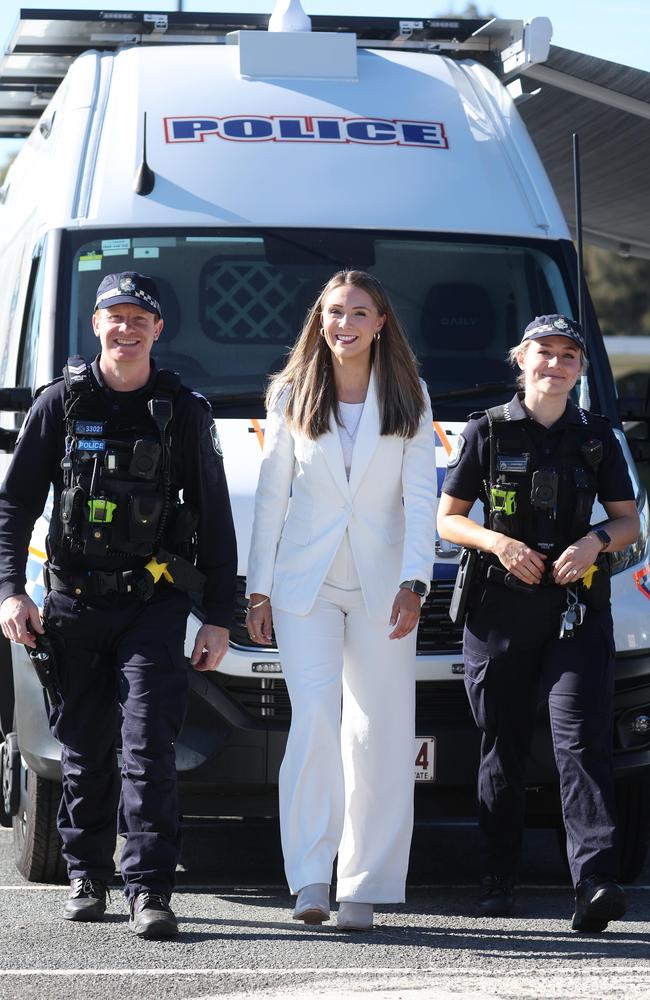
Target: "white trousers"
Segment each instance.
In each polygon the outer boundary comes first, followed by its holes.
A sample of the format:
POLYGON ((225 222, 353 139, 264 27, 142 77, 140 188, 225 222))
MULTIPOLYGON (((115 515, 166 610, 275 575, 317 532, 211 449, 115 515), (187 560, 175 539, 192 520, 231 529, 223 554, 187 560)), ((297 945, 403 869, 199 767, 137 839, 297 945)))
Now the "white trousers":
POLYGON ((310 614, 302 616, 274 608, 274 623, 284 675, 292 704, 292 722, 279 780, 281 836, 288 884, 294 894, 307 884, 331 882, 333 861, 338 852, 337 900, 373 903, 403 902, 413 822, 416 629, 403 639, 389 640, 391 625, 368 620, 349 542, 346 535, 310 614))

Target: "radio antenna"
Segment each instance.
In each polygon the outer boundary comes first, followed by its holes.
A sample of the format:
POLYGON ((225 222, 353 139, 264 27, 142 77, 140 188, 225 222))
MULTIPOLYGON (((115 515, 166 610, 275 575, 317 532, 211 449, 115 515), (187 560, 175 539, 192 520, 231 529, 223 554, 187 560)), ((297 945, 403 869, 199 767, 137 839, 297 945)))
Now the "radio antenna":
MULTIPOLYGON (((576 241, 577 259, 578 313, 578 318, 586 346, 587 342, 585 308, 585 288, 583 248, 582 211, 579 139, 578 133, 573 132, 573 155, 576 241)), ((581 408, 588 411, 591 406, 588 377, 585 373, 580 376, 579 403, 581 408)))
POLYGON ((135 193, 144 196, 150 194, 154 187, 155 183, 155 175, 147 163, 147 114, 145 110, 143 123, 142 159, 135 176, 133 185, 135 193))

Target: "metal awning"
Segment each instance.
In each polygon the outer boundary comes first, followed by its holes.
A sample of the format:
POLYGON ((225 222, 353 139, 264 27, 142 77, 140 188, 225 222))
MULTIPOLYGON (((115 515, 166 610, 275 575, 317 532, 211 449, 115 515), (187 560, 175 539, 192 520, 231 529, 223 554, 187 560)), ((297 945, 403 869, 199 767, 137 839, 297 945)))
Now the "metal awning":
POLYGON ((539 92, 518 103, 518 108, 536 145, 570 226, 575 225, 574 187, 572 157, 572 132, 579 134, 582 188, 583 230, 585 241, 625 255, 650 258, 650 73, 551 45, 549 57, 545 62, 524 69, 525 90, 540 88, 539 92))
MULTIPOLYGON (((627 255, 650 257, 650 73, 553 46, 548 49, 550 23, 543 17, 525 21, 493 19, 431 18, 365 18, 342 15, 312 17, 312 31, 355 31, 359 46, 435 51, 458 59, 475 58, 489 66, 514 90, 523 90, 516 103, 543 161, 570 226, 574 223, 572 132, 580 137, 584 236, 587 241, 627 255)), ((269 17, 260 14, 188 13, 147 14, 143 12, 23 9, 0 64, 0 137, 28 135, 75 56, 88 48, 114 50, 128 44, 224 43, 228 32, 241 29, 266 30, 269 17)))

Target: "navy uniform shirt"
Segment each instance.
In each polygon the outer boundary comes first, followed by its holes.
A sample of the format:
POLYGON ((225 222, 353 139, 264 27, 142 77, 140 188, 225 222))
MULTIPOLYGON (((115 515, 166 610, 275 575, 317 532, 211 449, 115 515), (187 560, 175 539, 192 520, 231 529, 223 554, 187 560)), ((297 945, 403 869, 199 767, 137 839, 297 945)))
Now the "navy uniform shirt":
MULTIPOLYGON (((222 456, 217 451, 210 406, 205 398, 182 386, 173 398, 173 417, 171 427, 171 497, 177 499, 179 490, 183 490, 183 501, 198 514, 196 566, 206 577, 203 601, 206 623, 229 628, 233 614, 237 563, 235 534, 222 456)), ((63 476, 60 463, 65 451, 64 384, 61 378, 43 390, 33 404, 19 437, 11 464, 0 492, 0 603, 10 595, 25 593, 27 551, 34 524, 43 511, 50 486, 54 485, 54 502, 48 537, 48 554, 55 563, 61 528, 59 515, 63 476)), ((92 372, 108 407, 122 426, 153 426, 147 408, 157 373, 153 365, 150 380, 143 388, 129 392, 115 392, 105 385, 96 359, 92 366, 92 372)), ((90 562, 83 557, 66 563, 67 568, 102 569, 126 568, 119 557, 108 555, 90 562)))
MULTIPOLYGON (((569 398, 564 414, 548 429, 528 416, 521 403, 521 395, 517 394, 509 404, 511 420, 526 420, 526 430, 540 455, 551 458, 559 444, 565 428, 571 424, 582 423, 580 412, 584 413, 594 437, 603 443, 603 457, 596 471, 598 497, 601 503, 634 500, 635 496, 624 455, 607 418, 582 411, 569 398)), ((459 439, 456 452, 451 456, 441 491, 457 499, 474 502, 478 498, 483 503, 485 527, 489 525, 489 508, 486 489, 490 476, 489 427, 487 415, 483 413, 472 414, 459 439)))

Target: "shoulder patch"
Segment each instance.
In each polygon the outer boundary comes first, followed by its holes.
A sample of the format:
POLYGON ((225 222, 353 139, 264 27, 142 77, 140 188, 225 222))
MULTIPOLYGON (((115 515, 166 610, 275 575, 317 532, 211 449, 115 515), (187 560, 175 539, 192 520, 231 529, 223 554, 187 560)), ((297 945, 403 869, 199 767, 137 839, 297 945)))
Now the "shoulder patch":
POLYGON ((462 433, 457 436, 454 446, 447 462, 447 467, 452 468, 456 466, 460 460, 461 456, 466 444, 466 440, 462 433))
POLYGON ((210 431, 213 447, 215 452, 219 457, 223 458, 223 453, 218 432, 216 426, 215 422, 213 420, 210 431))

